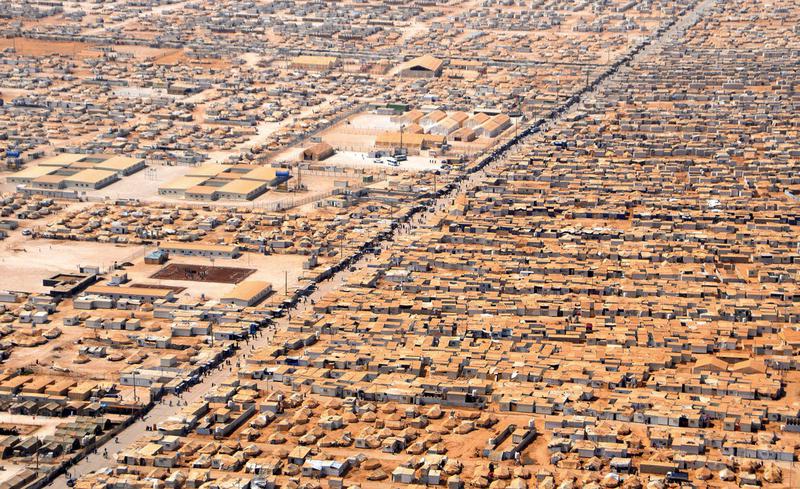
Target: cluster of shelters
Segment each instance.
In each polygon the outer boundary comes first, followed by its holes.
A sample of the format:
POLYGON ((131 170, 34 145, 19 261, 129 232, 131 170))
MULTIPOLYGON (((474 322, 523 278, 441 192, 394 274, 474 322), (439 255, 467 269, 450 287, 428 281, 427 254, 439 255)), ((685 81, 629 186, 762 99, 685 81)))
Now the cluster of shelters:
POLYGON ((0 24, 2 36, 20 40, 0 65, 0 78, 11 91, 0 108, 5 140, 26 161, 51 144, 68 145, 76 141, 93 152, 113 152, 170 164, 202 162, 210 151, 268 153, 297 143, 306 133, 323 128, 346 115, 357 103, 376 98, 411 102, 426 96, 456 109, 470 110, 479 99, 483 105, 510 110, 515 107, 543 113, 558 104, 560 91, 566 99, 591 73, 619 58, 644 37, 654 33, 690 4, 686 1, 631 6, 625 0, 616 0, 592 7, 586 3, 567 9, 543 3, 525 9, 515 5, 446 6, 428 2, 406 6, 400 2, 363 2, 342 7, 298 0, 257 8, 230 1, 220 5, 182 5, 148 14, 156 5, 111 10, 96 5, 90 17, 57 7, 38 10, 37 15, 15 11, 0 24), (47 19, 21 27, 9 19, 47 19), (582 28, 587 13, 599 17, 598 23, 582 28), (275 124, 266 136, 254 127, 275 124), (510 33, 500 26, 525 25, 510 33), (244 61, 243 53, 265 53, 244 61))
MULTIPOLYGON (((495 476, 494 461, 512 458, 536 438, 536 428, 521 418, 518 424, 499 424, 497 416, 459 410, 446 411, 436 405, 422 407, 389 403, 379 405, 356 398, 319 400, 301 394, 274 390, 269 380, 257 380, 241 376, 229 379, 204 395, 203 399, 185 406, 174 416, 158 424, 156 433, 146 435, 116 456, 117 471, 90 475, 79 481, 76 487, 95 487, 118 484, 124 479, 160 468, 163 480, 168 484, 190 487, 199 483, 229 484, 253 480, 265 487, 282 487, 297 480, 325 479, 330 487, 347 487, 360 481, 373 484, 420 484, 464 487, 465 481, 495 476), (487 452, 473 476, 467 476, 461 457, 471 456, 473 448, 487 452), (468 448, 451 442, 467 434, 475 439, 468 448), (341 456, 343 448, 352 453, 341 456)), ((505 479, 525 481, 532 478, 530 470, 519 468, 495 474, 505 479)))
MULTIPOLYGON (((797 74, 785 68, 797 59, 799 8, 788 0, 704 2, 694 17, 585 95, 575 111, 519 144, 474 179, 455 173, 392 178, 378 186, 333 194, 311 212, 279 213, 261 209, 154 205, 89 205, 60 215, 34 237, 158 244, 148 259, 160 265, 166 256, 229 258, 252 252, 304 254, 303 294, 368 251, 378 256, 290 319, 232 375, 117 454, 113 467, 82 477, 77 487, 317 487, 324 478, 329 487, 405 485, 464 487, 658 488, 690 479, 699 487, 770 485, 798 476, 791 464, 800 445, 800 408, 793 401, 800 376, 798 281, 797 74), (421 208, 437 208, 446 208, 382 250, 378 245, 421 208), (450 201, 432 199, 464 182, 450 201)), ((382 143, 424 146, 498 135, 509 127, 511 110, 543 114, 567 101, 593 77, 695 6, 691 1, 513 2, 448 3, 284 1, 261 5, 233 0, 158 7, 159 2, 99 5, 92 17, 31 5, 3 10, 15 19, 48 17, 48 22, 0 20, 2 34, 153 49, 154 58, 134 63, 122 50, 79 61, 75 53, 45 61, 15 53, 0 64, 3 79, 25 91, 0 110, 6 138, 30 153, 54 137, 90 136, 89 148, 117 148, 121 154, 151 153, 172 163, 204 160, 197 151, 220 151, 244 162, 292 144, 360 107, 359 101, 440 103, 443 109, 402 114, 404 133, 382 135, 382 143), (32 119, 28 142, 18 136, 32 119), (475 108, 477 99, 495 113, 475 108)), ((0 381, 0 408, 27 416, 107 416, 110 410, 132 411, 165 392, 180 392, 285 310, 263 302, 273 286, 266 281, 244 280, 218 298, 193 297, 174 287, 127 283, 117 274, 73 297, 1 295, 0 344, 9 370, 0 381)), ((193 166, 182 178, 159 187, 161 194, 199 200, 251 200, 281 179, 277 169, 247 164, 193 166)), ((9 181, 28 187, 102 185, 109 170, 83 154, 79 160, 30 167, 9 181)), ((98 432, 81 417, 49 441, 1 439, 0 445, 24 456, 55 454, 66 430, 83 438, 98 432)), ((492 162, 497 154, 459 168, 474 169, 492 162)), ((308 159, 321 159, 329 147, 310 150, 308 159)))
POLYGON ((35 221, 56 214, 65 207, 61 203, 57 202, 53 199, 36 196, 20 192, 8 192, 0 194, 0 218, 4 218, 0 224, 0 229, 7 230, 13 230, 19 227, 19 221, 35 221))
MULTIPOLYGON (((291 409, 255 421, 237 433, 242 452, 290 444, 285 452, 269 454, 289 462, 254 461, 244 453, 238 463, 278 485, 295 476, 343 477, 342 485, 391 478, 393 484, 468 484, 478 487, 577 485, 581 487, 661 487, 691 479, 698 487, 776 485, 796 474, 790 466, 800 445, 798 406, 790 401, 798 373, 797 242, 800 211, 791 179, 793 146, 783 136, 792 132, 793 118, 784 101, 798 97, 778 64, 757 50, 764 37, 787 40, 788 27, 759 20, 753 28, 729 28, 722 19, 744 13, 795 18, 799 12, 784 3, 760 14, 751 2, 720 3, 688 30, 608 82, 572 115, 524 143, 449 204, 446 215, 399 239, 376 260, 294 320, 239 371, 239 385, 258 393, 265 380, 273 397, 282 389, 307 392, 300 415, 291 409), (333 457, 306 465, 308 455, 351 444, 364 452, 364 462, 333 457), (425 460, 401 464, 386 455, 421 450, 425 460), (460 470, 449 479, 436 478, 455 457, 460 470), (417 446, 419 431, 444 437, 444 446, 432 440, 417 446), (519 463, 537 468, 529 480, 514 464, 518 447, 519 463), (375 429, 336 431, 370 419, 375 429), (714 31, 738 48, 719 51, 714 31), (451 410, 442 432, 432 420, 451 410), (773 116, 769 126, 759 123, 768 107, 773 116), (351 467, 374 467, 376 472, 362 475, 351 467), (325 408, 314 431, 318 406, 325 408), (485 435, 477 428, 498 425, 485 435)), ((191 439, 247 411, 239 410, 179 428, 191 439)), ((86 480, 113 484, 115 476, 100 472, 86 480)), ((136 465, 125 458, 123 474, 136 465)), ((226 477, 238 480, 247 469, 226 477)), ((781 53, 791 57, 792 42, 781 53)))

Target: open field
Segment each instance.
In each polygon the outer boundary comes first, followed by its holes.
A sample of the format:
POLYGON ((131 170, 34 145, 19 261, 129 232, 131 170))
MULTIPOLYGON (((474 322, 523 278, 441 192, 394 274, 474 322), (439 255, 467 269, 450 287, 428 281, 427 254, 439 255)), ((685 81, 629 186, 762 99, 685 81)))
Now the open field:
POLYGON ((409 155, 406 161, 399 162, 399 166, 390 166, 382 162, 378 159, 369 157, 367 153, 352 151, 340 151, 324 161, 329 163, 344 167, 353 167, 360 168, 364 167, 376 170, 383 169, 387 171, 398 171, 419 172, 423 171, 436 170, 441 168, 441 163, 438 158, 424 155, 409 155))
POLYGON ((59 55, 77 58, 95 57, 99 54, 94 50, 95 46, 80 42, 66 42, 50 41, 22 38, 0 38, 0 51, 9 48, 13 48, 17 54, 27 56, 44 56, 59 55))
POLYGON ((57 273, 76 272, 79 266, 98 266, 107 271, 114 263, 126 261, 133 257, 141 257, 144 247, 85 242, 79 244, 61 241, 20 239, 14 240, 0 241, 0 290, 47 292, 47 288, 42 285, 42 280, 57 273))
POLYGON ((172 264, 167 265, 169 279, 161 275, 162 267, 158 265, 148 265, 140 261, 135 262, 133 267, 129 267, 125 270, 132 282, 157 286, 175 286, 183 288, 181 296, 214 298, 218 299, 230 291, 233 284, 244 279, 243 274, 245 270, 251 273, 245 279, 250 280, 262 280, 271 283, 274 290, 278 292, 275 297, 285 297, 283 288, 287 285, 290 292, 298 285, 303 273, 302 264, 306 257, 295 255, 264 255, 253 253, 245 253, 237 259, 215 259, 212 266, 210 259, 201 257, 180 257, 181 269, 189 266, 196 270, 216 268, 236 270, 236 281, 227 273, 223 273, 226 277, 226 282, 205 279, 201 280, 195 276, 187 277, 178 273, 173 273, 177 267, 172 264))
MULTIPOLYGON (((86 195, 92 199, 129 199, 138 200, 149 203, 164 203, 171 204, 192 203, 199 204, 195 201, 159 195, 158 190, 159 186, 184 175, 192 168, 188 166, 177 166, 155 165, 135 173, 101 189, 87 191, 86 195)), ((222 199, 202 204, 212 206, 250 206, 254 207, 265 206, 279 202, 285 202, 291 204, 292 199, 314 199, 315 195, 320 198, 334 189, 336 180, 348 179, 345 177, 336 177, 325 175, 304 174, 301 178, 306 190, 301 192, 284 192, 271 188, 263 194, 251 201, 243 201, 222 199)), ((297 182, 296 175, 287 183, 290 189, 294 188, 297 182)), ((7 188, 11 189, 14 185, 6 183, 7 188)))
POLYGON ((257 270, 242 268, 209 266, 172 263, 166 266, 151 276, 150 278, 161 280, 179 280, 233 284, 239 283, 254 273, 257 270))

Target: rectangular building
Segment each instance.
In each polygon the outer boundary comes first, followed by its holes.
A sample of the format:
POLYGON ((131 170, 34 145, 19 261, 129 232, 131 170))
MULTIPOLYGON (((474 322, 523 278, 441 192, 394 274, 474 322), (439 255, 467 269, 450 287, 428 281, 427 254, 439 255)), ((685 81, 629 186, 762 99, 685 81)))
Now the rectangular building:
POLYGON ((238 247, 233 245, 217 245, 198 243, 162 242, 158 249, 171 255, 182 256, 200 256, 210 258, 237 258, 241 253, 238 247))
POLYGON ((243 307, 247 307, 257 304, 272 292, 272 286, 269 282, 263 281, 244 281, 235 286, 228 294, 221 298, 221 302, 233 304, 243 307))

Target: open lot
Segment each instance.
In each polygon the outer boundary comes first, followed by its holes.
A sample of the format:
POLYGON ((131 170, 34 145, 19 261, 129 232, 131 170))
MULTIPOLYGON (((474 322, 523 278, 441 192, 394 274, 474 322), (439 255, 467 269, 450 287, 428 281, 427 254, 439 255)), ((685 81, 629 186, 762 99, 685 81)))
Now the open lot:
MULTIPOLYGON (((373 113, 359 113, 326 129, 315 137, 329 144, 335 149, 336 153, 320 163, 344 167, 379 169, 383 168, 400 171, 408 171, 415 172, 441 169, 441 157, 434 151, 423 150, 418 154, 410 154, 407 161, 401 162, 398 167, 391 167, 370 155, 377 151, 387 153, 388 149, 376 148, 375 143, 378 134, 385 132, 399 132, 404 124, 396 120, 397 116, 373 113)), ((450 142, 451 148, 446 154, 472 156, 489 148, 498 141, 513 135, 515 129, 512 127, 496 138, 479 138, 470 142, 450 142)), ((313 143, 305 141, 284 150, 271 159, 275 161, 302 161, 302 151, 313 143)))
POLYGON ((133 258, 143 256, 143 246, 124 246, 104 243, 88 242, 75 243, 66 241, 15 239, 10 239, 0 243, 0 290, 18 290, 38 292, 46 292, 47 288, 42 285, 42 280, 57 273, 74 272, 81 266, 99 266, 107 271, 115 262, 129 261, 133 258))
MULTIPOLYGON (((86 195, 93 200, 110 199, 114 200, 123 199, 137 200, 148 203, 167 203, 171 204, 196 203, 200 201, 163 196, 158 193, 158 186, 185 175, 193 167, 187 166, 175 166, 155 165, 128 176, 102 189, 87 191, 86 195)), ((302 174, 301 179, 305 190, 300 192, 293 192, 280 191, 272 188, 252 201, 231 200, 221 199, 211 202, 203 202, 204 205, 217 206, 225 205, 262 207, 273 205, 279 202, 284 203, 290 206, 293 200, 302 200, 322 198, 335 188, 335 181, 345 179, 345 177, 314 174, 302 174)), ((288 182, 288 187, 293 190, 298 183, 294 175, 288 182)), ((8 191, 13 190, 13 184, 3 183, 8 191)))
POLYGON ((415 172, 439 169, 441 168, 441 161, 437 158, 433 156, 423 155, 409 155, 406 161, 399 162, 399 166, 394 167, 380 161, 380 159, 370 157, 367 153, 352 151, 340 151, 324 161, 339 166, 368 167, 378 169, 385 169, 388 171, 410 171, 415 172))
POLYGON ((23 415, 4 413, 0 413, 0 424, 12 426, 20 426, 26 429, 23 432, 34 434, 38 436, 51 436, 55 431, 57 425, 69 422, 74 421, 75 417, 60 418, 56 418, 37 416, 23 415))
POLYGON ((257 270, 252 269, 228 267, 221 267, 198 265, 173 263, 166 266, 150 277, 151 278, 162 280, 180 280, 221 283, 233 284, 238 283, 245 279, 257 270))
POLYGON ((21 472, 26 469, 26 466, 22 464, 16 464, 12 462, 8 461, 0 462, 0 484, 3 484, 9 481, 21 472))
POLYGON ((4 38, 0 40, 0 51, 10 47, 18 54, 28 56, 42 56, 57 55, 74 57, 75 58, 97 56, 98 53, 94 50, 92 45, 79 42, 61 42, 22 38, 4 38))
MULTIPOLYGON (((0 413, 0 423, 4 426, 18 426, 20 435, 28 436, 32 435, 42 438, 54 435, 57 425, 74 421, 75 417, 60 418, 0 413)), ((7 460, 0 461, 0 484, 4 484, 25 469, 25 465, 21 464, 17 464, 7 460)))
MULTIPOLYGON (((253 253, 245 253, 237 259, 214 259, 213 268, 244 270, 252 270, 251 274, 245 278, 249 280, 261 280, 269 282, 278 293, 272 297, 281 300, 284 296, 284 289, 286 285, 290 293, 299 283, 303 273, 302 263, 308 258, 300 255, 264 255, 253 253)), ((209 280, 198 281, 196 277, 188 278, 171 273, 170 278, 155 277, 164 268, 159 265, 149 265, 138 259, 132 267, 128 267, 126 271, 131 281, 139 284, 182 287, 186 289, 179 295, 217 299, 232 290, 234 282, 230 281, 226 283, 209 280)), ((211 259, 200 257, 181 257, 181 269, 191 265, 197 269, 211 269, 211 259)))

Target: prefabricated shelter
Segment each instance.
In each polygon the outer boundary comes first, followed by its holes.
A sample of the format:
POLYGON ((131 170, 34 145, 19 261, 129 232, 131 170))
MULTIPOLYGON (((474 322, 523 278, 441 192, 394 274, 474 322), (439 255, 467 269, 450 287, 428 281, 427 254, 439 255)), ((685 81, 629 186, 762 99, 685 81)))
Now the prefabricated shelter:
POLYGON ((446 112, 439 110, 435 110, 430 112, 421 118, 420 118, 418 122, 422 127, 427 128, 431 127, 447 118, 446 112))
POLYGON ((326 71, 331 69, 337 65, 337 58, 332 56, 323 56, 301 55, 292 59, 290 64, 291 68, 300 70, 311 71, 326 71))
POLYGON ((289 179, 291 175, 289 169, 279 168, 275 168, 268 166, 261 166, 252 169, 247 172, 242 174, 240 178, 243 180, 253 180, 265 182, 270 186, 275 186, 289 179))
POLYGON ((154 264, 158 265, 166 262, 168 258, 168 253, 160 250, 155 250, 145 255, 144 260, 145 264, 154 264))
POLYGON ((188 190, 200 185, 206 181, 208 177, 196 176, 182 176, 184 177, 179 177, 163 185, 159 186, 158 193, 163 196, 178 197, 184 197, 188 190))
POLYGON ((468 119, 464 122, 464 127, 472 128, 476 128, 482 125, 490 119, 491 117, 485 113, 480 112, 474 115, 468 119))
POLYGON ((429 55, 424 55, 408 61, 400 65, 398 72, 400 76, 416 78, 434 78, 440 76, 444 65, 444 61, 429 55))
POLYGON ((435 124, 429 129, 429 133, 437 135, 447 136, 459 129, 462 123, 448 117, 441 120, 435 124))
POLYGON ((119 179, 118 174, 113 171, 94 169, 96 168, 88 168, 80 171, 64 179, 64 183, 67 188, 92 189, 100 189, 114 182, 119 179))
POLYGON ((476 129, 476 133, 482 137, 493 138, 499 136, 502 132, 511 127, 511 121, 507 114, 499 114, 492 117, 487 121, 476 129))
POLYGON ((460 142, 469 142, 474 141, 477 137, 476 132, 471 128, 467 127, 463 127, 449 134, 450 140, 460 142))
POLYGON ((222 186, 217 189, 217 194, 220 199, 237 200, 252 200, 264 193, 267 189, 267 183, 262 181, 254 180, 236 179, 222 186))
POLYGON ((219 197, 218 188, 216 187, 200 185, 196 185, 188 189, 184 192, 184 197, 188 199, 202 201, 216 201, 219 197))
POLYGON ((446 142, 445 136, 428 134, 402 134, 398 132, 386 132, 378 134, 375 143, 376 148, 383 149, 392 149, 401 148, 410 152, 414 152, 418 153, 423 150, 434 149, 442 146, 446 142))
POLYGON ((418 109, 414 109, 404 113, 396 118, 396 121, 402 124, 416 124, 425 114, 424 112, 418 109))
POLYGON ((272 286, 269 282, 263 281, 245 281, 236 285, 231 291, 221 298, 221 303, 234 304, 243 307, 253 306, 262 300, 270 294, 272 290, 272 286))
POLYGON ((158 250, 166 252, 170 255, 181 256, 200 256, 210 258, 236 258, 240 256, 241 252, 238 246, 230 245, 218 245, 198 243, 162 242, 158 250))
POLYGON ((49 175, 55 171, 53 167, 39 166, 30 166, 10 175, 6 179, 8 183, 17 184, 28 184, 41 177, 49 175))
POLYGON ((137 172, 145 168, 145 161, 142 159, 118 155, 114 155, 109 158, 99 162, 94 165, 94 168, 101 170, 111 171, 115 172, 119 176, 127 176, 137 172))
POLYGON ((325 142, 319 142, 303 150, 302 155, 302 161, 321 161, 333 155, 334 151, 333 147, 329 144, 325 142))
POLYGON ((84 154, 62 153, 56 155, 36 160, 35 165, 22 170, 8 177, 7 182, 18 184, 35 184, 36 188, 50 189, 73 188, 98 189, 108 185, 121 177, 130 175, 144 168, 145 164, 143 159, 118 155, 102 154, 84 154))
POLYGON ((200 177, 211 178, 215 177, 229 169, 231 167, 222 164, 212 163, 201 165, 192 168, 186 172, 185 177, 200 177))
POLYGON ((94 285, 86 289, 85 293, 91 295, 97 295, 109 297, 115 300, 122 299, 139 300, 145 302, 153 302, 157 300, 170 300, 174 298, 174 291, 171 289, 166 289, 146 287, 124 287, 100 285, 94 285))

